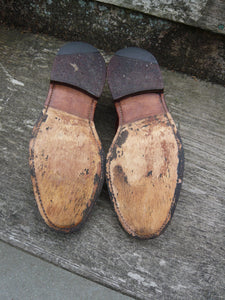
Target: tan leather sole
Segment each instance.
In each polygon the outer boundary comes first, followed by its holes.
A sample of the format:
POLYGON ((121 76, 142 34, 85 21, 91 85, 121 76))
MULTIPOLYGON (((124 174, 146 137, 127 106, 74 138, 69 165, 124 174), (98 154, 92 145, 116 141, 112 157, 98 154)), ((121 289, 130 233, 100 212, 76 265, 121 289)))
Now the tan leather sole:
POLYGON ((47 225, 56 230, 67 232, 78 230, 87 218, 101 190, 104 178, 103 170, 104 168, 104 159, 102 147, 93 121, 94 113, 97 101, 95 97, 86 94, 71 86, 52 82, 49 91, 42 114, 40 118, 34 127, 29 149, 30 151, 30 160, 31 176, 35 197, 40 213, 47 225))
MULTIPOLYGON (((133 236, 141 238, 154 238, 164 231, 172 217, 179 195, 183 173, 183 148, 174 122, 166 106, 162 92, 153 92, 121 98, 117 100, 115 104, 119 120, 119 126, 107 156, 106 165, 106 176, 111 199, 120 222, 124 229, 133 236)), ((109 72, 108 76, 109 84, 112 88, 116 89, 116 85, 113 85, 111 74, 112 70, 116 72, 114 68, 116 63, 112 62, 113 66, 109 66, 109 72)), ((114 91, 114 94, 118 94, 122 91, 114 91)), ((126 83, 124 79, 122 90, 126 83)), ((132 87, 131 81, 130 77, 128 80, 132 87)), ((124 77, 130 75, 125 73, 124 77)))

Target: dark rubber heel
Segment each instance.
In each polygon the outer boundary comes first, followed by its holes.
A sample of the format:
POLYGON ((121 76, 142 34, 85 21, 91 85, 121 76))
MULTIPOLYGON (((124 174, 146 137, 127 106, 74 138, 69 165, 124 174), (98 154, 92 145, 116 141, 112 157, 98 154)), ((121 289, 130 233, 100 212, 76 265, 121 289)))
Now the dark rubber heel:
POLYGON ((64 45, 58 52, 54 61, 52 70, 51 75, 51 81, 68 84, 83 90, 92 95, 98 98, 100 97, 102 90, 104 86, 106 74, 106 68, 104 60, 102 56, 97 49, 90 45, 86 43, 82 42, 72 42, 64 45))
POLYGON ((146 91, 163 91, 163 83, 158 63, 154 56, 149 52, 143 49, 135 47, 130 47, 117 51, 110 61, 108 68, 108 72, 107 76, 110 89, 114 100, 117 100, 126 96, 146 91))

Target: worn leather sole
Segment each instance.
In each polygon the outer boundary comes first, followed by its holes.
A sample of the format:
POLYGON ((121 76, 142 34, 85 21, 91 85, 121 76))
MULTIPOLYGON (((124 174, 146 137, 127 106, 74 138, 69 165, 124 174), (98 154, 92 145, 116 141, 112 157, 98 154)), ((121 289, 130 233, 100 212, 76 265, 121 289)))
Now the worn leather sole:
POLYGON ((106 73, 105 63, 98 50, 88 44, 80 42, 73 42, 65 45, 60 49, 56 57, 52 68, 50 89, 42 113, 33 130, 29 148, 30 155, 29 160, 31 171, 31 176, 35 197, 40 213, 47 225, 56 230, 66 232, 77 231, 87 218, 95 201, 101 190, 104 178, 103 172, 104 168, 104 157, 102 148, 93 120, 97 99, 100 95, 104 86, 106 73))
POLYGON ((158 64, 153 55, 142 49, 131 47, 117 52, 110 62, 108 68, 108 82, 113 96, 119 120, 119 126, 107 156, 106 165, 106 178, 111 199, 120 222, 125 230, 133 236, 145 239, 157 237, 164 231, 172 217, 179 196, 183 175, 184 159, 182 143, 175 124, 165 104, 163 93, 163 84, 158 64))

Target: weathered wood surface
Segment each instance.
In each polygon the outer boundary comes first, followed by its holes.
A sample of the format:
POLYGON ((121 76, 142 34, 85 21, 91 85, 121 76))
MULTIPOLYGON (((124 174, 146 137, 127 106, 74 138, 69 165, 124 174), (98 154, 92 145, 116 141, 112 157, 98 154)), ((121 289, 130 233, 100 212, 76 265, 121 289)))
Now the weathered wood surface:
MULTIPOLYGON (((92 0, 81 0, 77 1, 71 0, 63 1, 58 0, 53 1, 45 0, 40 1, 34 0, 27 1, 21 0, 12 0, 10 1, 0 1, 0 23, 23 27, 24 28, 35 33, 47 33, 64 40, 81 40, 92 44, 96 47, 108 51, 116 51, 124 47, 131 46, 137 46, 148 50, 156 56, 160 65, 172 70, 180 71, 202 79, 209 80, 223 85, 225 81, 225 40, 223 35, 204 30, 139 12, 139 11, 125 8, 92 0)), ((129 0, 123 3, 131 3, 129 0)), ((222 7, 219 11, 225 11, 222 7)))
POLYGON ((184 0, 175 1, 169 0, 157 0, 159 1, 151 0, 96 0, 99 2, 111 4, 118 6, 127 8, 138 11, 158 17, 163 18, 188 25, 198 27, 212 31, 218 33, 225 34, 225 0, 216 0, 212 1, 202 0, 201 1, 197 0, 188 1, 184 0))
MULTIPOLYGON (((121 228, 110 203, 105 185, 90 218, 80 232, 72 234, 60 234, 48 228, 40 216, 34 200, 28 165, 28 145, 33 125, 39 115, 47 94, 51 67, 55 53, 64 42, 44 35, 34 35, 13 30, 8 31, 2 27, 0 31, 0 164, 0 238, 8 242, 71 271, 132 296, 142 299, 222 299, 225 294, 225 174, 225 87, 208 83, 174 72, 163 70, 167 103, 183 138, 185 153, 185 167, 184 182, 180 197, 172 222, 165 233, 156 239, 143 241, 131 238, 121 228)), ((96 126, 106 152, 115 133, 114 122, 116 118, 109 91, 105 89, 96 111, 96 126)))

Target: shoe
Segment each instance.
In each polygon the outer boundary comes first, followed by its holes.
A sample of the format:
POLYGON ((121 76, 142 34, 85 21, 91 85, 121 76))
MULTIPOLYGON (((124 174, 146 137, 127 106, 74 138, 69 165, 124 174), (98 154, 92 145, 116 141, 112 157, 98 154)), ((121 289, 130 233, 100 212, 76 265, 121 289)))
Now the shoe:
POLYGON ((158 64, 154 56, 146 50, 133 47, 117 51, 109 63, 107 76, 109 85, 118 115, 119 125, 106 159, 106 176, 109 193, 121 225, 130 235, 144 239, 157 237, 164 231, 173 215, 180 191, 183 176, 184 158, 182 143, 175 124, 166 106, 163 93, 163 83, 158 64))
POLYGON ((80 42, 73 42, 65 45, 60 49, 54 61, 51 76, 50 89, 41 115, 34 127, 29 147, 29 158, 34 194, 40 213, 47 225, 58 231, 67 232, 78 230, 87 218, 101 190, 103 182, 104 159, 103 150, 93 120, 97 99, 101 94, 105 82, 106 72, 105 62, 98 50, 86 43, 80 42))

